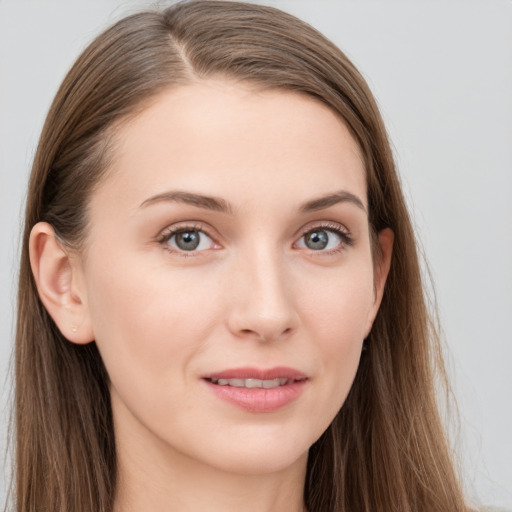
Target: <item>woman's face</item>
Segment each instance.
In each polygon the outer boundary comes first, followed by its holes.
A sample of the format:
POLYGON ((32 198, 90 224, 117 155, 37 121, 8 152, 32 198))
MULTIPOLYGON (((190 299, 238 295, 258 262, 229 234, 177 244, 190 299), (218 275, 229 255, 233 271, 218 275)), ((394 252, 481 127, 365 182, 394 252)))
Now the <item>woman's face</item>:
POLYGON ((119 128, 110 172, 91 198, 87 246, 79 267, 89 322, 109 374, 118 448, 138 457, 188 461, 230 471, 264 474, 304 462, 309 448, 326 429, 346 399, 358 366, 363 340, 368 333, 378 307, 384 279, 374 279, 367 211, 365 173, 359 148, 340 119, 316 99, 290 92, 261 92, 225 81, 205 81, 162 93, 145 111, 119 128))

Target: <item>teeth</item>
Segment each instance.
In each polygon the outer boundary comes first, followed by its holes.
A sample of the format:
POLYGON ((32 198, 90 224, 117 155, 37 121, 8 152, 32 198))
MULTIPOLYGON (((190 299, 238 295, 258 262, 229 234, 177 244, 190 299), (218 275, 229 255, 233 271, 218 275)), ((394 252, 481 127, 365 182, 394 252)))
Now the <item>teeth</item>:
POLYGON ((290 381, 286 378, 278 378, 266 380, 250 378, 246 379, 211 379, 213 383, 218 385, 225 386, 239 387, 252 388, 261 388, 270 389, 285 385, 290 381))

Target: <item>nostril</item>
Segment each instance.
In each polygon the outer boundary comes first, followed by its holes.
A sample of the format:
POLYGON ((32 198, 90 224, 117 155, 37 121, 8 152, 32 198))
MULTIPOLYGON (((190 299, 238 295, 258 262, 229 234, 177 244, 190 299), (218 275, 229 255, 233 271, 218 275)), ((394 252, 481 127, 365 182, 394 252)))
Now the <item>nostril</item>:
POLYGON ((265 342, 280 338, 288 335, 292 332, 292 328, 287 328, 280 332, 276 332, 264 331, 263 329, 261 333, 256 330, 250 329, 241 329, 239 332, 242 336, 247 337, 252 337, 265 342))
POLYGON ((285 329, 284 329, 279 336, 279 338, 285 338, 289 336, 292 333, 293 329, 289 327, 285 329))

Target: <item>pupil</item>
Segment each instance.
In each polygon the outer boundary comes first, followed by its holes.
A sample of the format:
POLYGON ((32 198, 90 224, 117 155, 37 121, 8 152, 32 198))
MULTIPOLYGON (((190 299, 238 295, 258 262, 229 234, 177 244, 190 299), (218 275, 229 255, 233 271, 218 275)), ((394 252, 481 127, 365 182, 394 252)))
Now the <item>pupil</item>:
POLYGON ((319 250, 323 249, 327 246, 328 242, 328 235, 326 231, 314 231, 307 234, 306 237, 306 244, 308 248, 315 250, 319 250))
POLYGON ((198 247, 200 240, 199 233, 196 231, 188 231, 184 232, 176 234, 176 243, 179 248, 186 251, 190 251, 195 249, 198 247))

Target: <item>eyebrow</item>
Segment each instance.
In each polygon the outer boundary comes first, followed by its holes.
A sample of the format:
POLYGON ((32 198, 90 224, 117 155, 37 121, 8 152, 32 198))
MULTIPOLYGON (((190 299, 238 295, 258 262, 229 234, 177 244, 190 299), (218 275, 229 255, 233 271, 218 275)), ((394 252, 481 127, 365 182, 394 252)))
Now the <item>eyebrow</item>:
MULTIPOLYGON (((142 202, 140 208, 163 202, 175 202, 187 204, 205 209, 233 215, 233 209, 229 202, 221 198, 188 192, 180 191, 169 191, 151 197, 142 202)), ((353 194, 347 191, 341 191, 310 200, 300 206, 299 211, 306 213, 322 210, 337 204, 347 202, 352 204, 366 212, 366 208, 360 198, 353 194)))
POLYGON ((209 210, 232 214, 233 210, 230 204, 222 198, 180 191, 172 191, 159 194, 145 200, 140 206, 141 208, 162 202, 175 202, 187 204, 209 210))
POLYGON ((347 191, 340 191, 319 198, 308 201, 301 206, 300 211, 304 213, 312 212, 322 210, 339 203, 349 202, 365 212, 367 211, 361 199, 355 195, 347 191))

